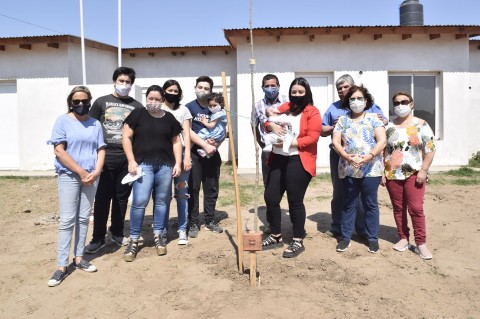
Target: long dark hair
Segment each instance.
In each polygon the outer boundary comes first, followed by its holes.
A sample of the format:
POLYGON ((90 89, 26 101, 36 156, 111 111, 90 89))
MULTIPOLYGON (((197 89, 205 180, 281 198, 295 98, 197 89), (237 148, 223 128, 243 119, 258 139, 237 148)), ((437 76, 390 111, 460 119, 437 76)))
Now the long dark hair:
POLYGON ((169 79, 164 83, 162 88, 166 93, 166 89, 170 87, 171 86, 176 85, 178 88, 178 94, 179 98, 175 103, 173 109, 178 109, 178 108, 180 105, 180 101, 181 101, 183 97, 183 93, 182 89, 180 85, 177 81, 173 79, 169 79))
POLYGON ((302 105, 296 105, 292 103, 291 104, 290 112, 295 116, 303 112, 303 111, 308 104, 309 104, 313 105, 313 101, 312 92, 310 86, 308 82, 305 78, 301 77, 298 77, 293 80, 289 88, 289 98, 291 102, 292 98, 291 90, 294 85, 299 85, 304 87, 305 89, 305 94, 302 105))

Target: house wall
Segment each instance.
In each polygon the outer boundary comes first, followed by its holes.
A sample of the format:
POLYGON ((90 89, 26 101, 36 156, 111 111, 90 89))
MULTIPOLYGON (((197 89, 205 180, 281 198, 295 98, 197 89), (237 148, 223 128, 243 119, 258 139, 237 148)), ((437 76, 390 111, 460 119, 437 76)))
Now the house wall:
MULTIPOLYGON (((398 73, 403 72, 407 73, 438 72, 442 86, 440 93, 440 107, 443 111, 443 130, 442 139, 438 141, 438 151, 433 165, 461 165, 467 163, 471 148, 480 148, 480 141, 471 141, 471 145, 458 143, 459 137, 467 133, 467 128, 458 128, 461 114, 458 110, 458 105, 470 105, 468 83, 476 81, 477 77, 470 77, 468 72, 470 68, 468 39, 455 39, 455 35, 442 35, 439 39, 431 40, 428 35, 415 35, 410 39, 402 40, 400 35, 384 35, 382 39, 374 40, 372 35, 353 35, 344 42, 341 36, 319 36, 310 42, 307 36, 282 36, 279 41, 274 37, 255 37, 256 73, 254 77, 254 93, 257 100, 263 97, 261 86, 262 77, 267 73, 273 73, 278 76, 281 84, 281 93, 288 95, 288 87, 296 74, 309 72, 332 73, 333 83, 341 74, 350 73, 358 83, 363 83, 375 97, 375 101, 387 116, 389 103, 388 88, 388 76, 390 72, 398 73)), ((249 116, 251 101, 250 76, 247 62, 250 55, 250 46, 239 38, 237 51, 238 89, 237 104, 250 106, 238 111, 245 117, 249 116)), ((255 168, 253 135, 241 133, 238 137, 239 153, 239 168, 255 168)), ((328 147, 322 152, 319 146, 319 162, 328 167, 328 147)), ((250 122, 241 120, 239 124, 239 132, 250 130, 250 122)), ((332 84, 332 97, 328 104, 339 98, 332 84)), ((480 108, 471 109, 471 115, 480 116, 480 108)), ((322 115, 328 105, 317 105, 322 115)), ((329 141, 322 137, 320 143, 327 146, 329 141)))

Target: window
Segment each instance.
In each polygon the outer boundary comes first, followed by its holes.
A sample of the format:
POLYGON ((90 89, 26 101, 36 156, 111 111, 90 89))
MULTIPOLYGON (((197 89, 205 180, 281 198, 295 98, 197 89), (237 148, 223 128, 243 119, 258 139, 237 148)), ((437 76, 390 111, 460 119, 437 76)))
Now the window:
POLYGON ((414 115, 425 120, 430 126, 434 132, 436 137, 440 138, 440 122, 441 114, 439 104, 439 74, 400 74, 398 75, 389 75, 389 115, 391 120, 394 117, 393 106, 391 98, 397 91, 404 91, 410 93, 414 100, 414 115))

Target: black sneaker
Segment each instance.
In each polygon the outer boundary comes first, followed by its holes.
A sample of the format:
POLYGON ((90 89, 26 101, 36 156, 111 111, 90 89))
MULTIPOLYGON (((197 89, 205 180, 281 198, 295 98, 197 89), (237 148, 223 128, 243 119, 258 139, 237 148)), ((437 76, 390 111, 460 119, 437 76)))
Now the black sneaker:
POLYGON ((278 248, 283 247, 284 243, 283 244, 282 236, 275 236, 271 234, 267 238, 262 241, 262 250, 266 250, 278 248))
POLYGON ((97 252, 106 246, 105 241, 105 240, 101 241, 97 241, 97 242, 92 241, 84 248, 84 252, 88 254, 93 254, 97 252))
POLYGON ((371 241, 370 240, 369 245, 368 251, 371 253, 377 253, 379 250, 379 246, 378 241, 371 241))
POLYGON ((219 225, 214 223, 214 222, 210 222, 205 225, 205 230, 211 231, 217 233, 222 233, 223 231, 222 227, 219 225))
POLYGON ((337 244, 336 249, 337 252, 342 252, 346 250, 350 247, 350 240, 342 240, 337 244))
POLYGON ((294 239, 289 245, 283 253, 283 257, 286 258, 292 258, 297 256, 302 252, 306 249, 305 248, 303 244, 303 240, 296 240, 294 239))
POLYGON ((96 266, 95 266, 89 262, 87 260, 83 259, 77 264, 75 262, 75 258, 73 261, 73 266, 74 268, 82 270, 86 272, 96 272, 97 270, 96 266))
POLYGON ((49 278, 48 285, 49 287, 53 287, 57 286, 65 279, 68 274, 68 272, 66 269, 65 272, 64 272, 60 270, 57 270, 50 279, 49 278))
POLYGON ((196 224, 192 224, 192 226, 191 224, 188 230, 188 235, 190 238, 194 238, 198 237, 199 229, 197 225, 196 224))

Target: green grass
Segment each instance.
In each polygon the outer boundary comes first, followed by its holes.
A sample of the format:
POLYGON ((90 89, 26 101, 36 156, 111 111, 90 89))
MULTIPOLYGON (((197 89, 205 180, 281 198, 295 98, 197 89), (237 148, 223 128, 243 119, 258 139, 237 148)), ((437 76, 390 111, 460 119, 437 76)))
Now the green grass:
POLYGON ((461 168, 442 173, 431 174, 429 177, 429 184, 434 185, 456 185, 463 186, 480 185, 480 171, 467 167, 461 167, 461 168))

